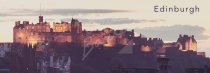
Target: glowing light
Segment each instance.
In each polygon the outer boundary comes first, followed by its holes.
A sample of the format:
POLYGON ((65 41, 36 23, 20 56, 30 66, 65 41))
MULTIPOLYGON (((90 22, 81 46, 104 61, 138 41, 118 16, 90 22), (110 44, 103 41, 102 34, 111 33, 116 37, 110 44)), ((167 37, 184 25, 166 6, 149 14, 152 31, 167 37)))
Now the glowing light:
POLYGON ((146 52, 150 52, 151 50, 151 49, 148 45, 146 46, 142 45, 141 47, 141 51, 146 52))
POLYGON ((37 45, 37 39, 33 37, 30 37, 28 40, 28 44, 31 44, 33 47, 36 43, 37 45))
POLYGON ((18 32, 18 37, 21 38, 25 37, 24 36, 24 34, 20 32, 19 34, 18 32))

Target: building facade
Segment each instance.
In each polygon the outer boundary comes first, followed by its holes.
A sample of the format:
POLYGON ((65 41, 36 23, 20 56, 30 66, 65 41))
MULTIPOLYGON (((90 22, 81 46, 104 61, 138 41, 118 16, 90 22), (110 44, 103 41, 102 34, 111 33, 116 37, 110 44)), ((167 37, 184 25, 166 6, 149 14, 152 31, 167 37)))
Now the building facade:
POLYGON ((197 51, 197 42, 194 37, 194 35, 190 36, 186 35, 181 36, 183 35, 180 35, 177 41, 177 43, 179 47, 180 50, 187 51, 191 50, 192 51, 197 51))

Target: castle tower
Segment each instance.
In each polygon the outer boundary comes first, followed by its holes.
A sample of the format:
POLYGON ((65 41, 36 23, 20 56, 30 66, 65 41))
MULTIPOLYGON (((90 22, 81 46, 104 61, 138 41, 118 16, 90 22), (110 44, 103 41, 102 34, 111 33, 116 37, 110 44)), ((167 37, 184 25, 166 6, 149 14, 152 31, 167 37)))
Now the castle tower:
POLYGON ((75 34, 81 33, 82 31, 82 23, 80 22, 76 19, 73 19, 72 17, 71 24, 71 32, 75 34))
POLYGON ((43 16, 39 16, 39 23, 43 23, 43 16))

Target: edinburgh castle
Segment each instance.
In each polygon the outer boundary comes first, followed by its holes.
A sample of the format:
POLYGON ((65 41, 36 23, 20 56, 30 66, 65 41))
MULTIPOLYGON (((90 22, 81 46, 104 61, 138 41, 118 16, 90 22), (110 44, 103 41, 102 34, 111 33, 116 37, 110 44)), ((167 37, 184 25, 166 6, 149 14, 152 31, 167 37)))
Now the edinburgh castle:
MULTIPOLYGON (((84 45, 97 45, 95 44, 103 45, 108 47, 112 47, 116 45, 128 45, 129 43, 129 41, 131 41, 139 43, 140 41, 135 40, 135 38, 139 38, 143 39, 140 34, 140 37, 135 37, 134 34, 134 30, 129 31, 125 30, 116 30, 108 28, 106 28, 100 31, 99 30, 95 31, 90 31, 82 30, 82 22, 80 22, 76 19, 72 19, 70 23, 68 22, 64 22, 62 21, 61 23, 57 22, 53 22, 53 27, 51 28, 49 22, 43 22, 43 16, 39 16, 39 23, 35 24, 30 24, 29 21, 23 21, 22 25, 20 21, 16 21, 15 23, 15 27, 13 29, 13 42, 15 43, 30 44, 34 44, 46 42, 58 42, 62 43, 66 42, 73 43, 78 43, 84 45)), ((180 35, 176 43, 175 44, 177 45, 173 45, 172 43, 169 45, 169 43, 165 43, 161 42, 162 40, 156 38, 153 40, 160 41, 161 45, 168 46, 175 46, 179 47, 179 49, 184 51, 187 50, 197 51, 197 42, 195 39, 193 35, 192 36, 184 35, 185 36, 180 35)), ((148 41, 152 41, 153 39, 149 38, 148 41)), ((144 39, 147 40, 147 38, 144 39)))
POLYGON ((29 21, 23 21, 23 22, 21 25, 20 21, 16 21, 14 29, 13 28, 14 34, 13 41, 16 43, 30 44, 34 44, 44 42, 49 42, 53 41, 58 42, 71 42, 89 45, 100 44, 104 45, 105 46, 113 46, 117 44, 127 45, 128 43, 129 38, 134 37, 134 33, 133 31, 119 30, 114 31, 113 29, 107 28, 106 28, 101 31, 90 31, 82 30, 82 22, 80 22, 76 19, 72 19, 71 23, 65 22, 57 23, 59 22, 55 22, 54 21, 52 29, 50 26, 50 23, 48 22, 43 22, 43 16, 39 16, 39 23, 35 24, 30 24, 29 21), (116 33, 118 34, 115 34, 116 33))

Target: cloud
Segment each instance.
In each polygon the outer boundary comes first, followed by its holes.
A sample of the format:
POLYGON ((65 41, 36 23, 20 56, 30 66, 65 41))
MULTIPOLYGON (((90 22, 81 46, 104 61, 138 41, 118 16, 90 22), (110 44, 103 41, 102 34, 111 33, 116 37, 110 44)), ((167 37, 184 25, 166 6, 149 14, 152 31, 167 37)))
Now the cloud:
POLYGON ((126 10, 119 10, 105 9, 49 9, 51 10, 46 10, 46 13, 44 10, 44 13, 51 14, 58 14, 65 15, 68 14, 66 15, 71 14, 83 14, 96 13, 110 13, 123 12, 129 12, 126 10))
MULTIPOLYGON (((165 21, 163 19, 151 20, 147 20, 145 19, 141 20, 126 18, 104 18, 102 19, 79 19, 81 22, 86 23, 93 24, 94 23, 104 25, 109 25, 122 24, 126 24, 139 23, 154 22, 165 21)), ((71 18, 65 18, 67 19, 62 19, 62 21, 66 21, 70 22, 71 20, 71 18)))
POLYGON ((49 18, 47 19, 43 19, 46 21, 55 21, 55 19, 49 18))
POLYGON ((131 12, 127 10, 122 10, 106 9, 47 9, 40 11, 41 10, 27 9, 10 9, 8 10, 2 10, 1 12, 0 12, 0 16, 35 16, 40 15, 40 13, 43 15, 61 15, 63 16, 68 15, 72 15, 87 14, 94 14, 98 13, 96 14, 100 13, 102 14, 105 13, 112 13, 127 12, 131 12), (4 11, 6 12, 2 12, 2 11, 4 11))
POLYGON ((177 40, 177 39, 180 33, 181 34, 194 35, 197 40, 205 40, 209 38, 210 38, 210 36, 204 35, 205 28, 204 30, 204 28, 199 26, 185 25, 174 25, 172 26, 164 26, 154 27, 150 27, 140 28, 142 29, 136 28, 135 30, 136 32, 141 33, 145 36, 148 37, 156 37, 163 38, 165 40, 169 41, 173 41, 177 40))
POLYGON ((0 13, 0 16, 14 16, 14 14, 2 13, 0 13))
POLYGON ((0 22, 3 22, 10 21, 10 19, 4 19, 0 18, 0 22))
POLYGON ((4 20, 0 20, 0 22, 4 22, 4 20))

